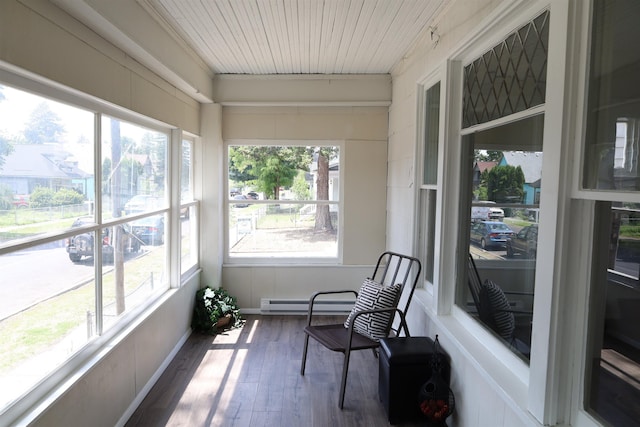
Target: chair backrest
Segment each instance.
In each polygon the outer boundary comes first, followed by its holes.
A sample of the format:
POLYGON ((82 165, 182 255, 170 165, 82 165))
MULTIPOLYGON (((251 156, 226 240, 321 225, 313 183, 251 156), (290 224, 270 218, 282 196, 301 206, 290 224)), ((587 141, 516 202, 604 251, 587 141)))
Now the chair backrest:
POLYGON ((401 288, 399 294, 399 299, 396 306, 405 314, 406 314, 416 287, 420 278, 421 264, 417 258, 390 251, 386 251, 380 255, 377 262, 371 279, 379 283, 386 285, 400 284, 401 288))
POLYGON ((469 289, 474 302, 477 313, 481 313, 480 300, 480 294, 482 287, 482 282, 474 260, 471 254, 469 252, 468 259, 468 269, 467 267, 468 283, 469 289))

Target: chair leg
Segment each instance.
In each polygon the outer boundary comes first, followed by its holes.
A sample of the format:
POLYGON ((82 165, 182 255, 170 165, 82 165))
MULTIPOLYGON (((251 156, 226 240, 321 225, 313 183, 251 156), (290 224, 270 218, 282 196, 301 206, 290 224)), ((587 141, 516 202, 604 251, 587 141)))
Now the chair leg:
POLYGON ((305 340, 304 344, 303 351, 301 366, 301 372, 300 370, 301 375, 304 375, 305 371, 306 362, 308 345, 309 343, 309 335, 305 333, 305 340))
POLYGON ((350 356, 350 350, 348 347, 345 352, 345 355, 343 369, 341 384, 339 400, 339 408, 343 410, 344 402, 346 385, 348 369, 350 356))

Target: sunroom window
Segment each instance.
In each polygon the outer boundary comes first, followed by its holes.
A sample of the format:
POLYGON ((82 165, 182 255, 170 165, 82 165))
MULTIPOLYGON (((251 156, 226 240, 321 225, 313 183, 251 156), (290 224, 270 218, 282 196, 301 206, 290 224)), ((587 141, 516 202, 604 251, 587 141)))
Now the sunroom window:
POLYGON ((640 333, 637 325, 640 306, 640 246, 636 240, 640 232, 640 203, 598 202, 596 206, 595 234, 593 266, 591 311, 592 319, 590 326, 591 336, 587 362, 587 374, 586 407, 600 418, 615 426, 628 426, 637 425, 640 412, 634 403, 640 396, 640 333))
POLYGON ((340 148, 336 145, 319 145, 311 146, 281 144, 277 145, 228 145, 227 252, 229 260, 244 260, 249 261, 304 258, 308 261, 336 260, 338 256, 338 245, 341 185, 340 180, 340 148))
POLYGON ((464 67, 463 97, 462 168, 460 215, 462 220, 459 245, 467 248, 459 261, 466 274, 461 275, 456 294, 456 304, 469 313, 521 358, 528 360, 530 353, 539 220, 540 196, 542 181, 544 110, 548 42, 549 12, 546 11, 521 27, 487 52, 464 67))
POLYGON ((96 245, 96 250, 102 249, 105 261, 105 251, 114 253, 107 258, 113 263, 113 269, 106 269, 103 279, 102 310, 103 329, 112 324, 113 320, 145 301, 149 295, 167 287, 167 248, 165 244, 166 228, 166 184, 168 135, 111 117, 102 116, 102 221, 107 222, 116 221, 119 217, 147 215, 136 219, 102 229, 102 247, 96 245))
POLYGON ((436 213, 438 186, 439 139, 440 129, 439 123, 440 119, 440 81, 427 89, 424 93, 422 115, 418 120, 423 123, 423 140, 420 147, 422 164, 422 178, 419 190, 419 206, 418 225, 419 235, 417 244, 418 256, 422 260, 424 279, 425 283, 433 284, 435 267, 436 213))
MULTIPOLYGON (((168 237, 169 209, 167 194, 169 129, 156 129, 152 125, 136 123, 56 101, 6 85, 0 85, 0 278, 0 355, 0 413, 31 388, 42 396, 57 380, 56 372, 64 365, 74 369, 86 355, 88 344, 94 341, 102 342, 122 328, 169 287, 168 237)), ((87 103, 86 99, 52 89, 50 93, 59 93, 61 99, 73 99, 77 106, 87 103)))
POLYGON ((180 246, 181 270, 183 274, 191 270, 197 264, 198 244, 199 240, 196 226, 197 220, 197 206, 194 200, 194 190, 193 179, 194 167, 193 163, 194 147, 194 142, 189 139, 184 139, 181 144, 180 195, 180 230, 181 242, 180 246))
POLYGON ((640 329, 638 325, 640 306, 640 192, 640 171, 637 164, 640 159, 640 96, 637 78, 640 67, 640 51, 634 46, 640 34, 637 23, 640 18, 640 3, 633 0, 608 1, 594 0, 593 7, 588 97, 583 170, 583 197, 596 200, 593 228, 594 237, 590 267, 589 344, 586 350, 584 404, 585 409, 609 426, 637 426, 640 412, 636 403, 640 397, 640 329))
POLYGON ((465 210, 461 215, 467 218, 465 236, 469 255, 474 260, 467 270, 468 280, 460 284, 456 302, 476 318, 516 353, 526 359, 530 354, 532 318, 539 221, 539 198, 543 157, 541 136, 544 116, 538 115, 530 118, 463 136, 463 148, 467 154, 463 167, 467 172, 463 189, 465 210), (474 287, 473 278, 479 284, 482 288, 474 287))

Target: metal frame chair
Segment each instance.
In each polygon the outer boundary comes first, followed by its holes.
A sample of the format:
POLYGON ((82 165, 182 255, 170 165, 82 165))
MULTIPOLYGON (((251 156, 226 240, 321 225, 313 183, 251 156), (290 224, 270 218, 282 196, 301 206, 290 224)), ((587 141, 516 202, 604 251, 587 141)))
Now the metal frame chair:
POLYGON ((358 297, 358 292, 351 290, 320 291, 313 294, 309 301, 307 324, 304 329, 305 337, 301 368, 301 376, 305 373, 308 346, 310 337, 332 351, 344 353, 344 360, 339 399, 339 409, 343 408, 350 355, 352 351, 371 349, 377 357, 376 350, 379 346, 379 342, 357 332, 354 328, 357 317, 367 314, 378 313, 391 313, 386 330, 387 336, 392 334, 399 335, 403 329, 405 336, 409 336, 405 316, 420 276, 421 266, 420 262, 417 258, 388 251, 380 254, 371 279, 386 286, 400 284, 401 288, 395 307, 389 308, 357 311, 350 322, 349 327, 345 328, 344 323, 324 325, 312 324, 314 313, 314 305, 318 297, 325 295, 346 294, 350 293, 358 297), (398 326, 395 330, 393 326, 396 315, 399 319, 398 326))

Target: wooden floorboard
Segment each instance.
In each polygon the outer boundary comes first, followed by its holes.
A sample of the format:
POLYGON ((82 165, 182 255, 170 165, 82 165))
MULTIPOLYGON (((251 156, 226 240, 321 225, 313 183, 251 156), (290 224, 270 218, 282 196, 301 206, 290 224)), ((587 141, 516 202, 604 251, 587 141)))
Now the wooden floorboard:
POLYGON ((244 426, 258 427, 309 426, 314 427, 389 426, 384 409, 378 398, 378 361, 370 350, 352 353, 344 409, 338 409, 338 397, 343 355, 329 351, 312 340, 310 342, 305 375, 299 375, 303 342, 303 328, 307 317, 299 316, 248 316, 245 326, 214 336, 192 334, 127 423, 126 427, 143 426, 244 426))

